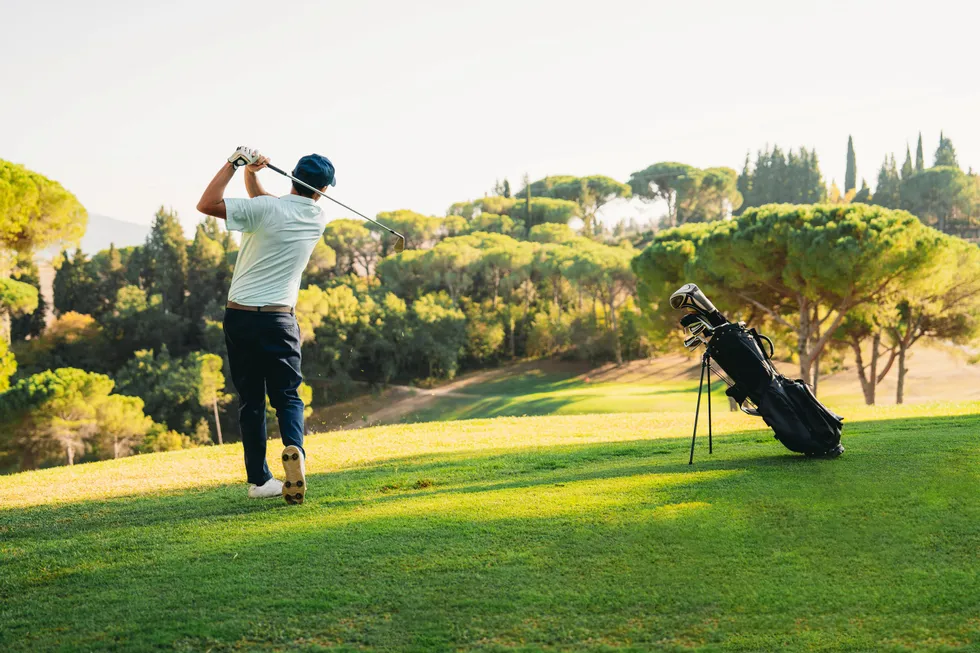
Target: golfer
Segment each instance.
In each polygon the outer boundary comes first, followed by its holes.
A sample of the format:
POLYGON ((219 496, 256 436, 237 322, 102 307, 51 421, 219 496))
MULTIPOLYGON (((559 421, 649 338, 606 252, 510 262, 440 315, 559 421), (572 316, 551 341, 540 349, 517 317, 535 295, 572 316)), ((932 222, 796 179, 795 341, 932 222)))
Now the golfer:
MULTIPOLYGON (((224 320, 224 331, 232 378, 240 400, 239 414, 249 498, 284 497, 288 504, 301 504, 306 493, 304 435, 304 404, 297 393, 301 382, 301 339, 294 311, 302 274, 327 223, 323 210, 315 204, 320 195, 293 182, 291 193, 280 198, 269 194, 261 185, 256 175, 270 160, 251 148, 239 148, 219 171, 204 192, 196 208, 204 214, 224 219, 229 230, 243 232, 242 240, 233 275, 224 320), (274 478, 266 462, 266 393, 275 409, 283 443, 284 483, 274 478), (247 161, 244 181, 250 199, 224 199, 224 192, 240 161, 247 161)), ((322 191, 335 184, 335 166, 324 156, 313 154, 301 158, 292 172, 293 176, 322 191)))

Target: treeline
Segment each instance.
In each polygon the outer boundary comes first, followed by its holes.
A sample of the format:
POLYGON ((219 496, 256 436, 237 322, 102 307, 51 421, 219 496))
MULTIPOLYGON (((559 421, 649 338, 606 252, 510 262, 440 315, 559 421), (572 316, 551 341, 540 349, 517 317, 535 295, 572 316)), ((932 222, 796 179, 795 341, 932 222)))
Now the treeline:
MULTIPOLYGON (((677 346, 676 317, 665 312, 661 299, 684 281, 697 280, 729 310, 759 320, 793 349, 803 377, 817 385, 821 370, 838 365, 844 351, 855 356, 869 402, 880 379, 896 368, 902 388, 908 348, 923 338, 973 338, 973 251, 922 224, 965 235, 978 222, 977 176, 960 170, 951 140, 943 136, 929 169, 919 143, 914 161, 908 148, 901 169, 892 155, 882 164, 874 192, 858 179, 854 142, 849 139, 844 192, 823 180, 816 152, 766 147, 738 173, 728 167, 698 168, 678 162, 656 162, 621 182, 606 176, 525 178, 515 192, 506 179, 487 197, 452 204, 441 217, 404 210, 380 213, 378 219, 406 235, 408 250, 396 255, 389 239, 356 220, 331 220, 309 263, 296 309, 302 330, 307 404, 320 405, 348 396, 360 384, 431 383, 466 370, 526 356, 558 356, 620 362, 677 346), (621 221, 613 230, 600 224, 598 214, 616 200, 634 197, 666 206, 660 231, 621 221)), ((59 185, 19 166, 0 161, 0 326, 0 470, 192 446, 238 437, 236 400, 229 379, 221 321, 237 254, 237 242, 213 219, 204 220, 187 240, 174 213, 160 209, 145 245, 86 254, 69 248, 61 255, 54 282, 54 321, 47 325, 33 253, 52 245, 77 241, 84 225, 84 209, 59 185), (135 432, 122 430, 122 423, 138 424, 135 432)))
POLYGON ((909 211, 927 225, 949 234, 977 238, 980 234, 980 178, 971 169, 965 172, 960 167, 952 140, 942 134, 933 156, 933 166, 927 167, 920 133, 914 161, 911 150, 907 145, 903 164, 899 168, 895 154, 887 155, 878 170, 874 192, 864 178, 857 187, 858 171, 854 139, 848 138, 844 191, 834 182, 827 188, 820 171, 816 151, 803 149, 786 153, 777 146, 758 151, 753 165, 747 155, 743 169, 737 180, 737 189, 742 199, 741 210, 773 203, 810 204, 825 202, 836 204, 862 203, 909 211))
MULTIPOLYGON (((380 214, 378 218, 405 234, 412 249, 394 256, 389 242, 357 220, 331 220, 308 265, 296 310, 302 328, 306 403, 322 404, 350 394, 357 384, 424 383, 454 376, 461 369, 484 366, 515 357, 559 355, 601 361, 649 356, 651 349, 639 326, 630 261, 635 254, 629 241, 608 245, 576 234, 566 223, 602 204, 591 190, 579 196, 515 198, 498 197, 457 204, 446 217, 427 216, 405 210, 380 214)), ((63 253, 54 280, 54 321, 45 328, 39 309, 20 318, 27 325, 15 334, 14 350, 18 364, 12 391, 0 396, 0 422, 11 435, 3 440, 7 466, 22 467, 192 446, 237 436, 237 401, 233 396, 220 323, 237 253, 235 241, 210 217, 197 226, 193 240, 186 240, 174 213, 160 208, 144 246, 105 250, 90 258, 80 251, 63 253), (117 395, 138 399, 147 428, 109 441, 107 423, 99 422, 96 407, 107 401, 103 376, 117 395), (59 379, 59 395, 72 395, 77 418, 56 436, 50 425, 59 418, 42 393, 26 392, 33 400, 16 399, 30 388, 47 384, 52 373, 59 379)), ((609 194, 629 191, 623 184, 609 194)))

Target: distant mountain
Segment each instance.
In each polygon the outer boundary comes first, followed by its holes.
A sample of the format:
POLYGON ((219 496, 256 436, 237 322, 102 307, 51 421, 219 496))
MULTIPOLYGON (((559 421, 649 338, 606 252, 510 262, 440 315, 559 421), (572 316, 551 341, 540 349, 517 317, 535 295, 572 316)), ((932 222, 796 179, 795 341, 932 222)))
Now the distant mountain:
POLYGON ((81 241, 81 249, 90 256, 104 249, 108 249, 111 243, 120 248, 143 244, 150 230, 150 225, 144 225, 128 222, 105 216, 90 213, 87 231, 81 241))

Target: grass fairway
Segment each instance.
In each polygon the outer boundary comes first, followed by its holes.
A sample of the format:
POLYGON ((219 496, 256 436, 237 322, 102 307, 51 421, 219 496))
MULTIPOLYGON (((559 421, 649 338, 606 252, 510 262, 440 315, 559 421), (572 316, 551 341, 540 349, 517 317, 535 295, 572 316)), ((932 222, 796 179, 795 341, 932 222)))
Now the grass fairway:
POLYGON ((240 446, 231 445, 0 477, 0 650, 419 650, 739 650, 976 650, 980 643, 980 403, 852 410, 845 432, 846 454, 836 461, 806 460, 785 450, 750 417, 718 411, 715 455, 701 442, 694 467, 686 465, 691 413, 684 412, 515 418, 391 426, 310 436, 310 490, 304 507, 245 499, 240 477, 240 446))

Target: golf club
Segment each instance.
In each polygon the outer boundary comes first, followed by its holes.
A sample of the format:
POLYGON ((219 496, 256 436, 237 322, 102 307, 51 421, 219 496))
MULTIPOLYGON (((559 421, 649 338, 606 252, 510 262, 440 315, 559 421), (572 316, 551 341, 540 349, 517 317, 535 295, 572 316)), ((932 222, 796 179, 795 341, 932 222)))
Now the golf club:
POLYGON ((689 309, 703 318, 710 326, 722 326, 728 322, 699 288, 696 284, 689 283, 684 285, 671 295, 669 301, 672 308, 677 309, 689 309))
POLYGON ((383 229, 395 237, 394 250, 397 254, 405 250, 405 237, 392 229, 373 219, 326 195, 320 190, 298 179, 292 175, 275 166, 270 163, 266 163, 268 168, 288 178, 294 182, 314 192, 383 229))

